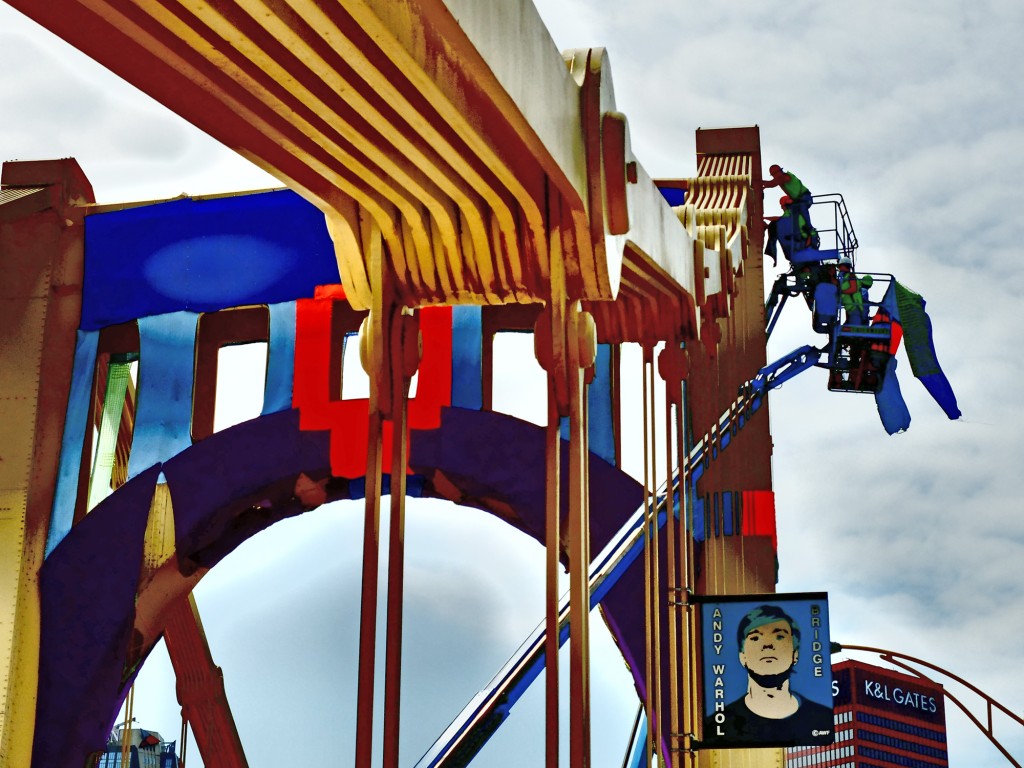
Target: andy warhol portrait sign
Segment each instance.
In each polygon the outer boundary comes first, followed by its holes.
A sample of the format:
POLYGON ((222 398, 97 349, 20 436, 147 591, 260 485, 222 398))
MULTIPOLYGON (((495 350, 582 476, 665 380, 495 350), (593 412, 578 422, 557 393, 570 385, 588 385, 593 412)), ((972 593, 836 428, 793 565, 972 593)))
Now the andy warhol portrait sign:
POLYGON ((703 671, 703 732, 700 743, 704 748, 792 746, 832 744, 833 736, 832 685, 827 593, 801 593, 734 596, 708 596, 699 598, 701 622, 701 667, 703 671))

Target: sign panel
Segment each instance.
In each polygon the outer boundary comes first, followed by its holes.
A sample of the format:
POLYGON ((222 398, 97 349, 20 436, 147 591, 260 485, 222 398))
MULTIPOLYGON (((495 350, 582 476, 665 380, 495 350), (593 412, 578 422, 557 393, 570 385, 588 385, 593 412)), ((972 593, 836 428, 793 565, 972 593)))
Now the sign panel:
POLYGON ((853 683, 851 679, 851 671, 849 668, 833 669, 832 693, 833 691, 833 709, 850 705, 853 703, 852 692, 853 683))
POLYGON ((941 727, 945 725, 944 694, 941 686, 920 683, 900 674, 888 674, 882 669, 844 668, 835 671, 833 681, 834 707, 852 703, 855 698, 860 707, 873 709, 914 719, 941 727))
POLYGON ((700 746, 704 748, 808 746, 833 743, 832 685, 827 593, 802 593, 735 596, 701 596, 701 664, 703 672, 703 731, 700 746))

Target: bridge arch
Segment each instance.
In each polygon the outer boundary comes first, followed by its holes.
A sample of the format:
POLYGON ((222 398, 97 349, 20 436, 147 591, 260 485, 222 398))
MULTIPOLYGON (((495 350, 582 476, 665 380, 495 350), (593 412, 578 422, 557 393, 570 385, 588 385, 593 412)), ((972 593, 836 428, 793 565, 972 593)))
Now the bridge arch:
MULTIPOLYGON (((298 411, 285 411, 251 420, 214 435, 136 476, 91 511, 52 552, 40 574, 43 613, 37 721, 49 726, 36 732, 33 764, 77 767, 82 756, 102 745, 130 683, 163 630, 161 615, 239 544, 273 524, 333 500, 362 498, 363 479, 343 480, 330 475, 330 439, 327 433, 300 430, 298 411), (158 482, 166 484, 174 514, 175 557, 142 584, 144 543, 151 506, 158 482)), ((438 429, 411 433, 409 494, 437 497, 484 509, 543 543, 544 515, 543 429, 510 416, 478 410, 445 408, 438 429)), ((622 471, 591 454, 592 546, 599 550, 642 501, 642 488, 622 471)), ((606 610, 615 599, 615 592, 607 597, 606 610)))

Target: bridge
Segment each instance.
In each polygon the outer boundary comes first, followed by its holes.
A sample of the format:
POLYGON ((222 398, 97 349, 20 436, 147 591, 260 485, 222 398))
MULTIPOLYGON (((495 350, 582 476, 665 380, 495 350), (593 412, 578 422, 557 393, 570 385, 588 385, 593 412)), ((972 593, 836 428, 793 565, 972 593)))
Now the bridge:
POLYGON ((404 513, 407 495, 432 496, 481 507, 545 543, 547 586, 544 630, 547 766, 558 765, 558 648, 568 616, 571 766, 590 766, 589 610, 594 559, 640 509, 641 547, 600 601, 628 663, 649 723, 646 750, 670 765, 775 765, 776 752, 692 752, 696 724, 691 595, 773 591, 775 569, 768 418, 732 412, 740 386, 765 366, 760 137, 756 127, 699 131, 692 178, 654 181, 631 151, 628 118, 616 109, 609 56, 602 48, 558 52, 529 1, 300 0, 178 3, 171 0, 15 0, 9 3, 281 180, 286 190, 134 205, 97 203, 88 179, 73 160, 5 163, 0 181, 0 242, 4 273, 0 375, 7 425, 0 463, 0 766, 79 766, 100 747, 147 653, 163 637, 177 674, 179 699, 207 764, 246 765, 211 649, 206 646, 191 590, 224 556, 257 531, 336 498, 366 499, 355 765, 397 765, 400 727, 404 513), (494 336, 503 331, 530 332, 548 380, 548 426, 536 428, 492 411, 494 336), (213 431, 218 349, 251 341, 266 341, 269 352, 262 414, 234 428, 213 431), (645 478, 639 483, 622 472, 621 345, 642 346, 645 396, 645 478), (368 398, 346 398, 343 371, 346 346, 355 345, 372 384, 368 398), (373 744, 374 680, 384 678, 384 743, 373 744), (561 605, 556 577, 569 569, 569 602, 561 605), (377 633, 386 640, 385 669, 374 668, 377 633), (685 462, 699 444, 707 458, 696 472, 685 462), (378 561, 388 547, 387 585, 378 584, 378 561), (377 594, 387 587, 387 617, 378 623, 377 594), (383 515, 389 515, 390 540, 379 540, 383 515))

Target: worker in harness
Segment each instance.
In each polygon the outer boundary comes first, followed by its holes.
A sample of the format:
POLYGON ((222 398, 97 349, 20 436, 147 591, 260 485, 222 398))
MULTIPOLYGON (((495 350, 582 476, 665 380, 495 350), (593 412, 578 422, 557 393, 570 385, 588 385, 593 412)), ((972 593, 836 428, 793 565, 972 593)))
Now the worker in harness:
POLYGON ((886 371, 889 358, 896 352, 900 339, 898 334, 893 344, 893 325, 891 316, 885 307, 879 306, 874 315, 870 318, 869 325, 870 330, 876 335, 872 336, 866 351, 866 357, 863 361, 864 365, 863 377, 866 389, 874 391, 880 388, 882 379, 886 371))
POLYGON ((852 261, 847 257, 843 257, 839 261, 836 271, 836 276, 840 294, 840 302, 845 312, 846 324, 863 326, 867 324, 866 297, 868 290, 873 283, 873 278, 869 275, 858 276, 852 269, 852 261))
POLYGON ((762 182, 762 189, 779 187, 790 200, 795 213, 801 213, 806 221, 808 226, 811 227, 809 209, 814 200, 810 191, 795 174, 784 170, 778 164, 773 164, 769 169, 770 180, 762 182))
POLYGON ((902 329, 899 323, 894 323, 892 317, 886 307, 880 305, 868 324, 870 328, 885 332, 884 336, 880 333, 877 339, 873 340, 869 348, 869 352, 873 365, 882 371, 888 358, 896 354, 902 339, 902 329))
POLYGON ((809 248, 817 249, 819 241, 817 233, 811 226, 805 212, 787 195, 780 198, 780 205, 783 209, 783 215, 776 217, 768 217, 768 238, 764 253, 772 258, 773 266, 777 265, 777 244, 782 244, 784 254, 790 259, 796 251, 809 248))

